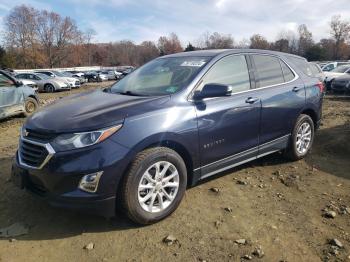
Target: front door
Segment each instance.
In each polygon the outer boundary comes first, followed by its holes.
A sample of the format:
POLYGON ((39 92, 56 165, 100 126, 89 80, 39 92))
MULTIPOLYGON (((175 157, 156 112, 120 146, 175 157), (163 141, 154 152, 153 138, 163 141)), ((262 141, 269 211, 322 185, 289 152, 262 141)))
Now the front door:
POLYGON ((259 99, 253 95, 255 91, 251 89, 250 79, 246 57, 243 55, 231 55, 223 58, 216 63, 203 78, 197 88, 200 90, 205 84, 214 83, 223 84, 232 86, 232 95, 227 97, 208 98, 195 103, 198 122, 199 138, 201 162, 201 174, 202 178, 206 177, 234 166, 240 163, 253 159, 257 156, 259 136, 259 129, 261 104, 259 99))
POLYGON ((3 75, 0 71, 0 118, 3 118, 12 115, 17 113, 15 112, 21 111, 23 107, 23 95, 22 91, 18 88, 13 80, 4 74, 3 75))

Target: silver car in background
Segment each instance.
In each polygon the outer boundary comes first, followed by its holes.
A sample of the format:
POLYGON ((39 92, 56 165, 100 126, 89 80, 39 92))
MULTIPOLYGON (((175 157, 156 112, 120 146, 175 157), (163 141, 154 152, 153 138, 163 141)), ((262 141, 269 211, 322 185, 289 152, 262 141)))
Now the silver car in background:
POLYGON ((71 88, 76 88, 80 87, 80 81, 72 77, 68 77, 63 74, 63 72, 53 70, 51 71, 50 71, 41 70, 34 73, 39 73, 44 74, 50 77, 57 78, 65 81, 68 82, 71 88))
POLYGON ((70 90, 71 88, 70 84, 66 81, 60 78, 56 78, 50 77, 44 74, 38 73, 20 73, 16 75, 16 78, 22 81, 25 80, 29 80, 35 82, 37 85, 39 93, 40 92, 52 92, 64 90, 70 90))

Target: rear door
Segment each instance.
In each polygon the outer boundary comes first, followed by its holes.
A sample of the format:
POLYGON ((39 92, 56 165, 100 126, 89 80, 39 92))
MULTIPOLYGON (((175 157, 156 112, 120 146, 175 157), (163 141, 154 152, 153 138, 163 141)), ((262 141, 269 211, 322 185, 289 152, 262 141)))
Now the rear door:
POLYGON ((289 136, 298 116, 305 105, 305 90, 303 82, 285 61, 276 56, 264 54, 252 54, 251 57, 254 70, 253 70, 257 83, 256 91, 258 96, 261 100, 262 109, 261 110, 261 117, 259 149, 259 155, 267 154, 285 148, 288 142, 289 136))
POLYGON ((215 83, 228 85, 232 85, 232 96, 209 98, 195 104, 198 121, 199 139, 200 143, 201 169, 202 178, 209 176, 219 171, 222 171, 240 163, 256 157, 257 153, 261 105, 259 99, 255 97, 255 91, 251 89, 250 79, 247 60, 245 55, 231 55, 223 58, 213 65, 199 83, 197 90, 199 90, 206 84, 215 83))

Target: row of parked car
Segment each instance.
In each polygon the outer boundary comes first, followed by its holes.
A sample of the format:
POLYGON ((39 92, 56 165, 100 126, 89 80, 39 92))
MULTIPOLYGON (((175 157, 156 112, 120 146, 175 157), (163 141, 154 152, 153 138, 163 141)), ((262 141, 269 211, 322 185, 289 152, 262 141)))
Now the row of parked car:
POLYGON ((67 71, 49 70, 43 70, 31 72, 26 72, 16 73, 12 70, 0 70, 0 119, 19 114, 29 115, 36 111, 39 105, 39 100, 37 92, 52 92, 64 90, 69 90, 73 88, 78 88, 83 84, 87 82, 98 82, 110 80, 117 80, 130 73, 134 69, 130 67, 120 72, 115 70, 94 71, 88 72, 67 71))
POLYGON ((129 68, 120 72, 115 70, 104 70, 84 72, 72 71, 45 70, 30 72, 16 73, 18 74, 13 73, 13 76, 20 81, 25 85, 32 87, 34 90, 38 90, 40 92, 52 92, 64 90, 68 90, 78 88, 82 85, 87 82, 99 82, 111 80, 117 80, 123 77, 133 70, 129 68))
POLYGON ((350 61, 340 62, 318 63, 317 65, 320 71, 322 72, 319 74, 323 74, 324 79, 322 80, 325 84, 326 89, 328 92, 345 93, 350 93, 350 61))

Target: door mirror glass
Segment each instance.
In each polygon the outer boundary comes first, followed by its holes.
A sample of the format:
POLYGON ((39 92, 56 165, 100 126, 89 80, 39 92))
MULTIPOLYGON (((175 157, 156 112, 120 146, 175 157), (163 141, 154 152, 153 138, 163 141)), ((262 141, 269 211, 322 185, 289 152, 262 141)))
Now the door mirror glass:
POLYGON ((202 90, 195 91, 194 96, 193 95, 194 100, 201 100, 205 98, 216 97, 230 96, 232 92, 232 87, 228 85, 219 84, 213 83, 209 84, 206 84, 202 89, 202 90))

